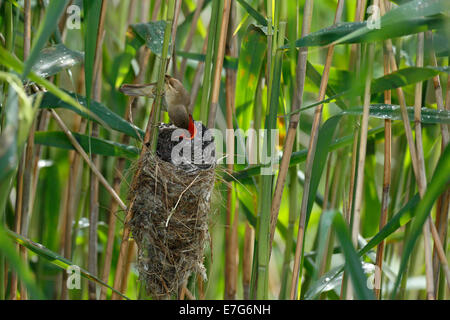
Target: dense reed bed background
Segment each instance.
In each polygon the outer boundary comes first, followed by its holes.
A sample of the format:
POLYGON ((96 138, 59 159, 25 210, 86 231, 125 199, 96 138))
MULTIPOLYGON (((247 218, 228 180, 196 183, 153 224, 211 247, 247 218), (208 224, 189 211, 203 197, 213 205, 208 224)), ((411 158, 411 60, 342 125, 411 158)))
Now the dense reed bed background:
POLYGON ((448 248, 450 157, 448 126, 450 122, 449 44, 450 4, 449 0, 295 0, 283 1, 261 0, 0 0, 0 299, 148 299, 136 272, 136 245, 126 224, 129 186, 144 139, 154 144, 156 122, 169 120, 161 108, 165 72, 179 79, 190 93, 193 117, 212 129, 241 129, 232 148, 218 140, 226 153, 217 157, 240 160, 219 164, 209 224, 211 239, 205 250, 206 281, 194 273, 178 295, 182 299, 449 299, 448 248), (279 129, 279 145, 271 150, 272 136, 264 134, 245 139, 280 163, 274 168, 253 155, 233 157, 232 149, 241 150, 240 140, 251 129, 279 129), (156 98, 131 99, 117 90, 123 83, 157 83, 156 98))

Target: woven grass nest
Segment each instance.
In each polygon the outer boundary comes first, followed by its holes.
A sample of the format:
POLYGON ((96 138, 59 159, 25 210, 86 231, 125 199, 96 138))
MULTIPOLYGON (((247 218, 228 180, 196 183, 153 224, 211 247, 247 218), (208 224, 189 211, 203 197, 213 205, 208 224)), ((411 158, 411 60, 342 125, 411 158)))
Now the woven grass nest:
MULTIPOLYGON (((159 128, 158 140, 156 154, 149 151, 142 155, 138 162, 137 170, 134 182, 130 189, 129 198, 132 203, 132 211, 133 217, 130 221, 130 227, 138 248, 137 268, 139 272, 140 279, 144 284, 147 292, 153 299, 169 299, 178 296, 180 290, 186 283, 191 273, 195 272, 199 274, 206 280, 206 271, 203 264, 204 248, 209 239, 208 226, 208 218, 210 210, 210 201, 215 179, 215 168, 214 153, 212 158, 193 161, 185 156, 183 163, 176 163, 172 157, 172 149, 181 142, 172 140, 172 134, 177 128, 172 125, 162 124, 159 128)), ((184 139, 181 143, 187 144, 193 156, 197 151, 214 150, 214 141, 201 142, 207 128, 196 122, 196 126, 199 131, 193 140, 184 139)))

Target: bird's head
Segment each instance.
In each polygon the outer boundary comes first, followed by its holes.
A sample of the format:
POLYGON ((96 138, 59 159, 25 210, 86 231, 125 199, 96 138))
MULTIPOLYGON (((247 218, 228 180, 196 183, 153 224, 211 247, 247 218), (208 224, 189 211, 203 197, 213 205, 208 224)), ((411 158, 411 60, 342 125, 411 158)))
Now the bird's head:
POLYGON ((165 98, 168 105, 181 104, 187 106, 190 104, 190 97, 188 93, 180 81, 166 74, 165 79, 165 98))

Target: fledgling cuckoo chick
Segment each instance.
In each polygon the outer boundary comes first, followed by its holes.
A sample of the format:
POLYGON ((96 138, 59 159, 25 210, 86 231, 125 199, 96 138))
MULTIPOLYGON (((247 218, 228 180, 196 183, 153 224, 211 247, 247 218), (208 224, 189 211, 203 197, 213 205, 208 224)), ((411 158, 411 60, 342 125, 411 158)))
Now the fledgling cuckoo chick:
MULTIPOLYGON (((196 135, 196 129, 192 116, 189 112, 188 108, 190 103, 190 96, 189 94, 180 81, 166 74, 165 79, 165 91, 164 95, 168 113, 170 119, 173 124, 178 127, 189 131, 191 140, 196 135)), ((155 83, 149 84, 124 84, 118 89, 123 93, 130 96, 140 96, 155 97, 155 83)))

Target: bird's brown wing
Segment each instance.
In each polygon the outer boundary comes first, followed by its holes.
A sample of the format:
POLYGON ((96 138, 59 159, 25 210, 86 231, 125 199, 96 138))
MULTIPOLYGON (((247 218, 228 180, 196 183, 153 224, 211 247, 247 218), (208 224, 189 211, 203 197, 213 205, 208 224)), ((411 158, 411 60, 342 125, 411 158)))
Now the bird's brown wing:
POLYGON ((119 89, 119 91, 129 96, 142 96, 153 97, 154 95, 154 91, 156 83, 152 83, 148 84, 123 84, 119 89))

